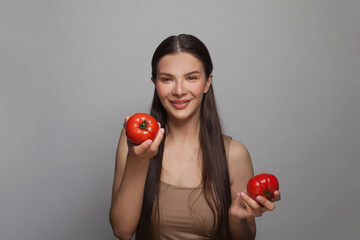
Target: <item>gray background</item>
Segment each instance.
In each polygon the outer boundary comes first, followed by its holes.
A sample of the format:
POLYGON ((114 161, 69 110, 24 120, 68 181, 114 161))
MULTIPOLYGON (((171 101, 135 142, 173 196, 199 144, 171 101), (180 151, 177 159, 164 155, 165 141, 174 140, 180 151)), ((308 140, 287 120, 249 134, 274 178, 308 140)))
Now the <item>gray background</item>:
POLYGON ((214 64, 214 88, 225 132, 246 145, 251 154, 256 173, 263 171, 274 173, 279 178, 282 197, 275 211, 257 219, 259 239, 353 239, 358 237, 359 215, 360 121, 360 2, 355 0, 243 1, 113 1, 52 1, 0 0, 0 195, 0 240, 114 239, 108 219, 116 148, 124 117, 140 111, 148 111, 153 92, 153 86, 150 80, 150 60, 157 45, 167 36, 182 33, 191 33, 203 40, 210 50, 214 64))

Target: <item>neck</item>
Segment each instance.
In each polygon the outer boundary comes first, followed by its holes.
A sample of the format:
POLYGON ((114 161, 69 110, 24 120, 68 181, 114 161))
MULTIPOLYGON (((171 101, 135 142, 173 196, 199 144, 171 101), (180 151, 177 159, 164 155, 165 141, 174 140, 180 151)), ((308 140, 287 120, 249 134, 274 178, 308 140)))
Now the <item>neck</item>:
POLYGON ((184 120, 174 119, 168 117, 167 121, 168 125, 167 131, 168 131, 167 139, 177 144, 184 144, 186 143, 198 145, 199 138, 200 124, 200 116, 194 116, 189 119, 184 120))

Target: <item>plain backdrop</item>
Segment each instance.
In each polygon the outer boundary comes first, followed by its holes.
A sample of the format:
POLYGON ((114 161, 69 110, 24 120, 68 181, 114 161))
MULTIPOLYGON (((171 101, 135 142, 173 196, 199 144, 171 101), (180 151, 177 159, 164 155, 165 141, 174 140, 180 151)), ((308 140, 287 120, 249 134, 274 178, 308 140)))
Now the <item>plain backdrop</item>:
POLYGON ((214 89, 225 133, 246 145, 251 155, 256 173, 271 172, 279 177, 282 200, 276 204, 276 210, 257 219, 257 239, 277 240, 282 239, 355 239, 358 235, 360 209, 358 203, 360 196, 359 178, 360 162, 360 2, 355 0, 290 0, 192 1, 158 0, 154 1, 26 0, 0 0, 0 240, 49 240, 114 239, 108 218, 117 143, 125 116, 149 110, 154 88, 150 80, 151 72, 150 62, 154 50, 162 40, 171 35, 183 33, 194 34, 207 45, 214 63, 214 89))

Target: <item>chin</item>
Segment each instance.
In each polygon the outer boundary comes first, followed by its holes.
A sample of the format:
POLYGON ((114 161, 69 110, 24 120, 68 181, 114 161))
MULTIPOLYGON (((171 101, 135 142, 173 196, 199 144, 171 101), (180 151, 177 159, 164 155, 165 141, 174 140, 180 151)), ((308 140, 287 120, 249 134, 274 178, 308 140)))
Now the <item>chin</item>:
POLYGON ((174 119, 180 120, 184 120, 188 118, 189 116, 189 114, 185 114, 173 113, 168 114, 174 119))
POLYGON ((197 114, 194 112, 191 113, 183 111, 184 112, 177 111, 179 112, 168 112, 172 117, 173 118, 179 120, 184 120, 192 118, 192 117, 197 114))

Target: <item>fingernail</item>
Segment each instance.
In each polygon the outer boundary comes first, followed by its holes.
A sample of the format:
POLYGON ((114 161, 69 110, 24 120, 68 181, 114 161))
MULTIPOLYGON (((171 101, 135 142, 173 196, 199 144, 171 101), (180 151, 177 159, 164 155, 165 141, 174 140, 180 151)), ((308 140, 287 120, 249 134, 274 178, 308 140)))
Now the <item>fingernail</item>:
POLYGON ((239 194, 243 197, 247 196, 246 195, 244 192, 242 192, 239 194))
POLYGON ((258 201, 262 201, 264 199, 260 196, 257 196, 256 199, 258 201))
POLYGON ((147 143, 149 145, 151 145, 152 141, 153 140, 148 140, 147 143))
POLYGON ((164 134, 164 128, 161 128, 160 130, 161 134, 164 134))

